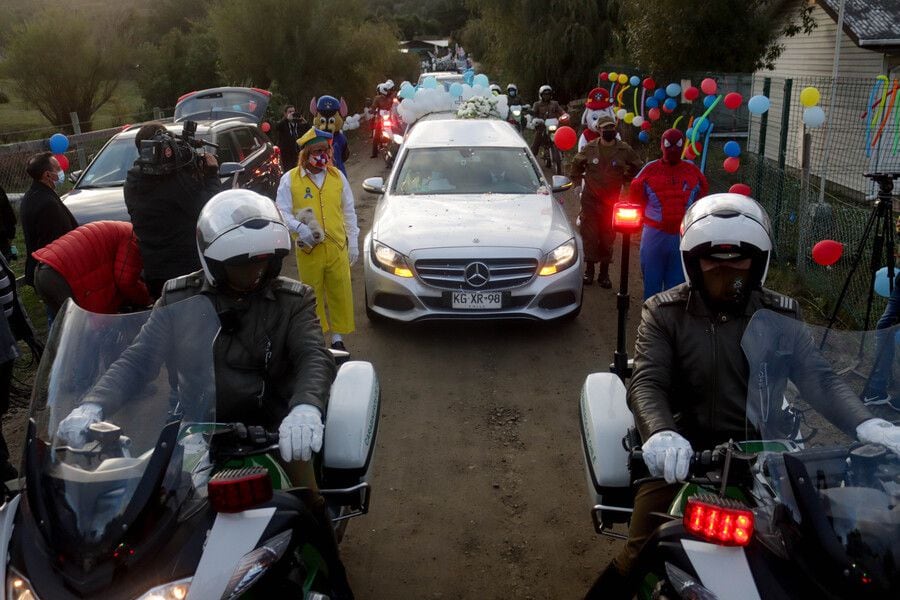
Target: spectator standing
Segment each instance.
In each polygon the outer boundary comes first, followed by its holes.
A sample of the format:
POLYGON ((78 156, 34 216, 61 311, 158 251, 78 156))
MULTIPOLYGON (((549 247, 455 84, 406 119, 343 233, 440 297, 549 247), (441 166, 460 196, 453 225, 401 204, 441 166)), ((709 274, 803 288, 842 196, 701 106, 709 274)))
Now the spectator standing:
POLYGON ((293 105, 286 105, 283 109, 283 118, 276 123, 276 142, 280 150, 281 164, 284 172, 296 167, 299 153, 297 142, 299 138, 310 127, 293 105))

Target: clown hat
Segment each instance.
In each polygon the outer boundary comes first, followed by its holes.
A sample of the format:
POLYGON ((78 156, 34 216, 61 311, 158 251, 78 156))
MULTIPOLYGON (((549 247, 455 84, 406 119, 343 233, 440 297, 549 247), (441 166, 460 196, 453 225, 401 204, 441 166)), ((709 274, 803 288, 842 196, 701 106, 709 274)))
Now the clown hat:
POLYGON ((319 142, 326 142, 330 144, 333 139, 333 134, 327 131, 325 131, 312 127, 298 139, 297 142, 301 149, 311 144, 319 142))
POLYGON ((590 110, 599 110, 609 108, 612 104, 607 90, 597 87, 590 91, 585 107, 590 110))

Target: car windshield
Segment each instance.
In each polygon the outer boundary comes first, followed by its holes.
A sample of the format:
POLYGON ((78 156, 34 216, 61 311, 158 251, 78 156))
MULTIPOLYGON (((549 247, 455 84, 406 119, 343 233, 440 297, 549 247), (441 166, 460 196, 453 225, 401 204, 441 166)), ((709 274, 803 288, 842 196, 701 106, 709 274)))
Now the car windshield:
MULTIPOLYGON (((871 582, 870 590, 900 590, 900 514, 896 506, 900 491, 900 459, 883 445, 857 443, 853 423, 841 430, 833 421, 840 421, 840 406, 860 402, 864 390, 885 385, 900 374, 900 353, 894 350, 900 326, 871 332, 825 330, 764 309, 754 314, 741 341, 749 369, 746 412, 747 426, 759 433, 759 442, 744 443, 743 450, 760 454, 758 481, 763 482, 798 523, 810 522, 815 529, 829 526, 841 545, 826 552, 844 568, 858 569, 861 580, 871 582)), ((872 407, 875 415, 891 419, 890 408, 872 407)))
POLYGON ((68 301, 54 326, 36 376, 30 416, 32 425, 26 451, 26 478, 29 500, 48 536, 63 553, 70 549, 102 553, 112 548, 144 508, 149 498, 159 497, 160 489, 171 495, 170 507, 195 497, 192 475, 208 447, 208 437, 192 432, 192 427, 215 420, 215 384, 212 349, 220 324, 214 307, 206 297, 197 296, 180 302, 140 313, 108 315, 90 313, 68 301), (82 402, 98 402, 103 406, 103 420, 85 431, 87 443, 76 443, 57 434, 61 423, 82 402), (190 351, 182 351, 184 339, 191 339, 190 351))
POLYGON ((488 194, 534 194, 542 184, 538 173, 524 148, 460 147, 444 148, 413 148, 408 151, 396 177, 392 193, 401 195, 488 194))

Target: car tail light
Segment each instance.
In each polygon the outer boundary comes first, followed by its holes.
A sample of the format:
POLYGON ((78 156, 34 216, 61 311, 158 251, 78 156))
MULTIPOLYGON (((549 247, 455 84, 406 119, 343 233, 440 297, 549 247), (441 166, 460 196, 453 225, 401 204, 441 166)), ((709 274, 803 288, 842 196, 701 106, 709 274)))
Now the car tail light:
POLYGON ((642 210, 640 205, 624 202, 614 204, 613 219, 613 227, 615 231, 622 233, 635 233, 641 229, 641 214, 642 210))
POLYGON ((754 526, 754 515, 751 511, 738 502, 732 500, 706 494, 689 498, 683 517, 684 528, 691 533, 706 540, 720 545, 733 546, 744 546, 748 545, 753 534, 754 526))
POLYGON ((234 513, 243 511, 269 501, 273 497, 272 485, 268 472, 264 467, 255 466, 244 468, 223 470, 212 477, 208 484, 208 496, 210 504, 215 511, 225 513, 234 513))

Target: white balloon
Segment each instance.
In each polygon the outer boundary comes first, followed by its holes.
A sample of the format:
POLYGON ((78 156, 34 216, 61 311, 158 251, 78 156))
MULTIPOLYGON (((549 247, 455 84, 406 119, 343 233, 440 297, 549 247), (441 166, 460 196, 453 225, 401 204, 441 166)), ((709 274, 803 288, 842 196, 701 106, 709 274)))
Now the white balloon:
POLYGON ((633 118, 632 124, 636 127, 641 127, 644 121, 644 118, 639 115, 638 115, 633 118))
POLYGON ((807 127, 814 128, 821 127, 825 122, 826 116, 824 110, 818 106, 815 106, 804 109, 803 114, 803 121, 807 127))

